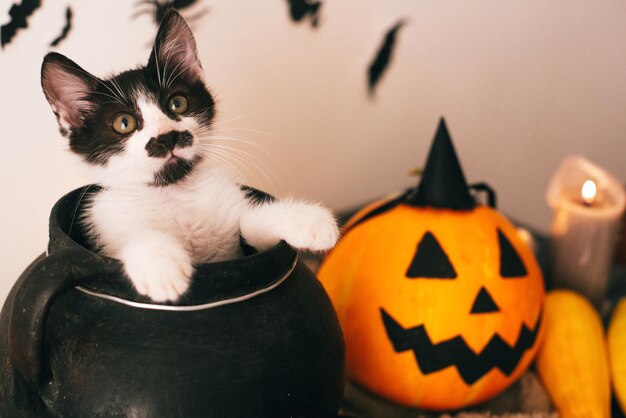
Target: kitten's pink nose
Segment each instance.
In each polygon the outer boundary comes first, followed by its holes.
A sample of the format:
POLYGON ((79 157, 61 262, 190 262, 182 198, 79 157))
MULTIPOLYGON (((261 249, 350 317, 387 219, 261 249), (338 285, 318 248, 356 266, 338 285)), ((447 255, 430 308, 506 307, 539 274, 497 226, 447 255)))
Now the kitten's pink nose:
POLYGON ((163 135, 167 134, 173 131, 174 131, 174 127, 168 119, 160 119, 159 122, 157 134, 157 137, 163 135))

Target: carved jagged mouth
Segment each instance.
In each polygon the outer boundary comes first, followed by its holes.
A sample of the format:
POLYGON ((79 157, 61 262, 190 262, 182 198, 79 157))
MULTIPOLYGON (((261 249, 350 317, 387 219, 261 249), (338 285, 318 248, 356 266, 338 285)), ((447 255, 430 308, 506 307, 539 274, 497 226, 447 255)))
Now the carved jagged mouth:
POLYGON ((444 369, 451 366, 455 366, 464 382, 469 385, 474 383, 495 367, 499 369, 508 377, 515 369, 525 351, 531 348, 535 343, 540 327, 542 316, 541 312, 533 329, 529 329, 526 325, 522 323, 517 341, 513 347, 509 346, 498 334, 494 335, 482 351, 477 354, 470 348, 460 335, 433 345, 423 324, 406 330, 381 307, 382 322, 396 352, 401 352, 412 350, 420 370, 424 375, 444 369))

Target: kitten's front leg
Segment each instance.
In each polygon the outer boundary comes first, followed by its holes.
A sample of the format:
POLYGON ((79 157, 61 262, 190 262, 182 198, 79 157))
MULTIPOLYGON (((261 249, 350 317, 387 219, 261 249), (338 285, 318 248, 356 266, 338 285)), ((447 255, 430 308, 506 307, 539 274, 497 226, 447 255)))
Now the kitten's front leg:
POLYGON ((120 250, 119 257, 123 263, 125 271, 138 293, 147 296, 156 302, 175 301, 188 289, 193 270, 190 256, 178 240, 166 234, 156 231, 145 231, 129 239, 120 250))
POLYGON ((316 251, 323 251, 332 248, 338 240, 339 232, 335 219, 329 210, 319 205, 295 201, 276 201, 256 205, 252 204, 242 215, 240 221, 241 234, 248 244, 255 248, 262 250, 269 248, 283 240, 295 248, 316 251))

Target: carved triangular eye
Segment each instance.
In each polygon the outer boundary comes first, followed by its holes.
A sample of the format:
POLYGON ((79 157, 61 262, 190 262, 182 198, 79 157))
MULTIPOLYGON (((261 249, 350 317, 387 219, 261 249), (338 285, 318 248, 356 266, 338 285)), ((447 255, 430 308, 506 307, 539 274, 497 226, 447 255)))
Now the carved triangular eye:
POLYGON ((498 238, 500 250, 500 275, 504 278, 519 278, 527 275, 527 271, 523 262, 513 246, 500 229, 498 229, 498 238))
POLYGON ((445 279, 455 279, 457 275, 447 255, 431 232, 426 232, 422 239, 418 245, 416 253, 406 273, 406 278, 422 278, 445 279))

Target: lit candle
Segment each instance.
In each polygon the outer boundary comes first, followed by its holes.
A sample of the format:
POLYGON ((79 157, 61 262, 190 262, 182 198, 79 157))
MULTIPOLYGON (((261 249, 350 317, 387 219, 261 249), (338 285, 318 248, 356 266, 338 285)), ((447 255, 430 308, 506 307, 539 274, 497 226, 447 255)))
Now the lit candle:
POLYGON ((596 306, 600 307, 605 296, 612 258, 619 225, 626 201, 626 195, 620 182, 600 167, 581 157, 568 157, 563 162, 550 182, 547 193, 547 200, 553 211, 553 219, 551 230, 552 261, 554 286, 573 289, 587 296, 596 306))
POLYGON ((597 193, 597 188, 595 182, 592 180, 586 180, 583 184, 581 192, 581 197, 582 203, 586 206, 590 206, 594 203, 597 193))

